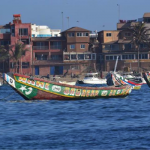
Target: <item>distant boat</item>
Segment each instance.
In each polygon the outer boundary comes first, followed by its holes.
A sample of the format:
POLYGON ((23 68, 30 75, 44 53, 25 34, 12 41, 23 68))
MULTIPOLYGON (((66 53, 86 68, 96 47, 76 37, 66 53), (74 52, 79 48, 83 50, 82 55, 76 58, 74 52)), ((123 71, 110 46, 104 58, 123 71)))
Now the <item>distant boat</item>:
POLYGON ((76 100, 93 98, 110 97, 124 97, 131 93, 132 87, 128 85, 113 86, 103 87, 89 87, 75 86, 64 84, 59 83, 46 80, 32 77, 19 74, 13 74, 7 73, 9 74, 4 74, 4 79, 21 95, 26 99, 33 100, 46 100, 44 99, 51 100, 76 100))
POLYGON ((99 79, 98 77, 98 73, 87 73, 84 78, 83 80, 79 80, 78 83, 81 84, 106 84, 106 79, 99 79))
POLYGON ((144 83, 140 82, 142 83, 138 83, 133 80, 129 80, 125 78, 123 77, 125 76, 122 76, 119 74, 115 72, 111 72, 110 74, 111 74, 116 77, 112 79, 115 80, 117 80, 115 79, 119 80, 120 83, 124 85, 127 84, 131 86, 132 86, 132 88, 137 90, 140 89, 141 89, 141 85, 144 83))

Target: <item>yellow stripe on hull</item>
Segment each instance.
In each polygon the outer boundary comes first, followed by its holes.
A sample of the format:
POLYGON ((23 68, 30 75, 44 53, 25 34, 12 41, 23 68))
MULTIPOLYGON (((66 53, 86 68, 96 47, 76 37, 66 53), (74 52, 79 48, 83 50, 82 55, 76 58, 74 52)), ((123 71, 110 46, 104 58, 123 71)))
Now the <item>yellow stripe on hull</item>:
POLYGON ((137 85, 139 86, 134 86, 133 88, 134 90, 138 90, 141 89, 141 85, 137 85))

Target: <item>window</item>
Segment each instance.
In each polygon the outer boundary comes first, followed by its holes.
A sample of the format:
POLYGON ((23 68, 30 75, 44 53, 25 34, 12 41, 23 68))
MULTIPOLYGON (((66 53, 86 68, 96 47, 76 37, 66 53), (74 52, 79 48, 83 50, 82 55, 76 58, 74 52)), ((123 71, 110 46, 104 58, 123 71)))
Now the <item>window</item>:
POLYGON ((10 44, 10 41, 0 41, 0 45, 1 45, 5 46, 10 44))
MULTIPOLYGON (((148 54, 139 54, 139 59, 148 59, 148 54)), ((138 56, 136 54, 136 59, 138 59, 138 56)))
POLYGON ((106 60, 113 60, 113 56, 106 56, 106 60))
POLYGON ((36 61, 37 60, 47 60, 48 56, 49 55, 43 54, 35 54, 36 61))
POLYGON ((78 60, 84 60, 84 54, 78 54, 78 60))
POLYGON ((70 60, 70 55, 64 55, 64 60, 70 60))
POLYGON ((22 68, 29 68, 29 62, 22 62, 22 68))
POLYGON ((91 60, 91 54, 85 54, 85 59, 89 60, 90 58, 91 60))
POLYGON ((134 59, 134 54, 129 54, 127 55, 122 55, 122 58, 123 60, 128 59, 134 59))
POLYGON ((78 37, 82 37, 85 36, 83 37, 87 36, 85 37, 89 36, 89 33, 83 32, 84 33, 78 32, 77 35, 78 37))
POLYGON ((131 33, 130 32, 126 32, 125 35, 126 37, 130 37, 131 35, 131 33))
MULTIPOLYGON (((114 60, 117 60, 117 56, 114 56, 114 60)), ((120 57, 119 55, 118 60, 121 60, 121 56, 120 57)))
POLYGON ((148 59, 148 54, 140 54, 140 59, 148 59))
POLYGON ((0 33, 5 34, 6 33, 10 33, 10 29, 0 29, 0 33))
POLYGON ((108 37, 111 37, 111 33, 106 33, 107 38, 108 37))
POLYGON ((83 44, 81 44, 80 47, 81 49, 85 49, 85 45, 83 44))
POLYGON ((28 28, 20 28, 19 31, 19 35, 28 35, 28 28))
POLYGON ((59 41, 52 41, 54 42, 50 42, 50 48, 53 49, 61 49, 62 47, 61 42, 59 41))
POLYGON ((92 60, 96 60, 96 54, 92 54, 92 60))
POLYGON ((69 38, 70 37, 74 37, 74 33, 68 33, 69 38))
POLYGON ((83 33, 83 36, 89 36, 89 34, 87 33, 83 33))
POLYGON ((75 45, 70 45, 70 49, 75 49, 75 45))
POLYGON ((61 55, 51 55, 51 59, 54 60, 60 60, 61 59, 61 55))
POLYGON ((80 37, 82 36, 82 33, 77 33, 77 36, 80 37))
POLYGON ((124 44, 125 50, 131 49, 132 47, 131 43, 127 43, 129 44, 124 44))
POLYGON ((147 48, 147 45, 145 44, 140 44, 140 48, 147 48))
POLYGON ((71 56, 71 60, 76 60, 77 58, 76 54, 72 54, 71 56))

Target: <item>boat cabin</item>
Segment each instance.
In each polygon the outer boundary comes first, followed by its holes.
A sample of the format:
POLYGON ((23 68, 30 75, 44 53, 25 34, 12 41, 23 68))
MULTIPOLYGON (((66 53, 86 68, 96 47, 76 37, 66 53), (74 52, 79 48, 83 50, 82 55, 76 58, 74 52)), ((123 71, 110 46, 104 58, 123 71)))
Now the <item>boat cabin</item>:
POLYGON ((97 78, 98 77, 98 73, 87 73, 85 76, 85 78, 97 78))

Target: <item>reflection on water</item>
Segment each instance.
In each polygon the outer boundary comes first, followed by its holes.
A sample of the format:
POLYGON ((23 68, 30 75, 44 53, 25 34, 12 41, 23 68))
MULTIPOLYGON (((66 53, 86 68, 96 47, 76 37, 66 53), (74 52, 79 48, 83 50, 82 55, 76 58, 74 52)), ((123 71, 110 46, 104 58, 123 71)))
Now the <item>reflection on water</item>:
POLYGON ((131 94, 124 98, 93 99, 84 100, 80 101, 64 101, 50 100, 52 101, 44 100, 35 100, 33 101, 25 100, 12 89, 7 85, 0 87, 0 133, 1 133, 0 140, 0 149, 141 149, 145 149, 150 147, 150 129, 150 117, 149 113, 150 107, 150 90, 146 85, 142 86, 142 90, 133 90, 131 94))

